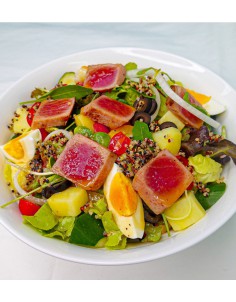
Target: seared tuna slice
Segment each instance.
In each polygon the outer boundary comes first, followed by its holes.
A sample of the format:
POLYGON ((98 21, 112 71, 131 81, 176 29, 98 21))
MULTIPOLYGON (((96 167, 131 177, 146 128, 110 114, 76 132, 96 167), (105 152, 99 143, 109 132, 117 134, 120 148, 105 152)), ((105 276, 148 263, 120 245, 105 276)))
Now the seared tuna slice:
POLYGON ((70 139, 65 148, 57 160, 52 169, 53 172, 73 182, 76 186, 80 186, 85 189, 94 191, 99 189, 103 184, 113 165, 116 159, 116 155, 104 147, 84 136, 80 134, 76 134, 70 139))
POLYGON ((87 72, 85 77, 84 86, 92 89, 95 91, 106 91, 114 88, 120 85, 124 82, 126 74, 126 70, 124 66, 121 64, 100 64, 96 65, 92 65, 88 66, 87 72))
MULTIPOLYGON (((166 103, 167 106, 170 111, 178 117, 180 118, 183 123, 192 127, 198 129, 203 125, 203 121, 182 107, 168 97, 166 103)), ((180 86, 174 85, 171 86, 171 87, 173 91, 177 94, 178 94, 182 99, 186 93, 188 99, 190 103, 197 106, 198 107, 203 109, 202 105, 184 88, 180 86)))
POLYGON ((31 126, 32 129, 45 128, 57 126, 65 126, 68 120, 73 109, 75 103, 75 99, 73 98, 69 98, 71 99, 48 100, 43 101, 36 112, 31 126))
POLYGON ((87 116, 95 122, 98 122, 110 128, 111 129, 115 129, 121 126, 129 121, 133 116, 136 110, 132 107, 103 95, 98 98, 94 100, 87 105, 81 108, 81 113, 87 116))
POLYGON ((151 160, 140 169, 135 176, 133 182, 133 186, 140 196, 151 210, 156 214, 160 214, 167 208, 171 206, 184 192, 193 181, 193 176, 185 166, 173 155, 167 150, 163 150, 153 159, 151 160))

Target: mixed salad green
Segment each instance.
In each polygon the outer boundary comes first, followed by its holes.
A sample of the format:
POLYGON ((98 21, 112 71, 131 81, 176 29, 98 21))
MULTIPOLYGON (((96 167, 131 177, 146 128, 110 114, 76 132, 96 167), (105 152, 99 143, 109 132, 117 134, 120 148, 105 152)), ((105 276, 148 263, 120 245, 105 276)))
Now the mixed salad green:
POLYGON ((18 203, 23 222, 32 227, 43 236, 56 238, 76 245, 113 249, 122 249, 135 242, 158 242, 166 232, 171 237, 171 231, 181 231, 196 223, 206 215, 206 211, 220 199, 226 190, 226 182, 221 172, 231 159, 236 163, 236 145, 226 138, 226 129, 217 122, 215 116, 224 112, 226 108, 211 97, 192 90, 163 71, 154 67, 139 69, 135 62, 125 64, 104 64, 81 67, 78 72, 65 72, 52 89, 36 88, 31 92, 31 99, 22 101, 16 110, 8 127, 12 133, 11 138, 0 149, 5 159, 4 176, 7 183, 14 196, 13 200, 1 204, 1 210, 14 203, 18 203), (163 168, 168 158, 167 174, 163 168), (172 168, 179 173, 172 175, 172 168), (177 197, 176 191, 181 192, 177 197))

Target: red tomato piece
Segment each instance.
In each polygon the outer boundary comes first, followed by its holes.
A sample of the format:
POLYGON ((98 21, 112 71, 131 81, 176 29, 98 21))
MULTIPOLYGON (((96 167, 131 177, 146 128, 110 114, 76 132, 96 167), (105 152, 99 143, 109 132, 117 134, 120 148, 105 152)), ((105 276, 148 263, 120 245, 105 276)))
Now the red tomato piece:
POLYGON ((97 122, 96 121, 93 125, 94 131, 96 132, 100 132, 109 133, 110 131, 110 129, 106 126, 97 122))
POLYGON ((39 102, 37 102, 33 104, 30 108, 28 112, 27 119, 27 121, 30 127, 32 125, 33 119, 37 109, 38 109, 41 103, 39 102))
POLYGON ((127 149, 131 141, 131 139, 121 132, 118 132, 117 134, 113 136, 108 147, 108 149, 112 151, 114 153, 118 155, 121 155, 126 152, 127 149))
POLYGON ((25 199, 20 199, 19 204, 19 208, 22 215, 33 216, 40 208, 40 206, 29 201, 25 199))

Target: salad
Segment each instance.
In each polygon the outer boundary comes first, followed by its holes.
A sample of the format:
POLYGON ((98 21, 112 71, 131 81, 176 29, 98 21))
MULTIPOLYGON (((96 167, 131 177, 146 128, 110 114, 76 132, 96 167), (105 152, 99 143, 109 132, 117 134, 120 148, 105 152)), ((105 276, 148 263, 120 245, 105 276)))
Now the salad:
POLYGON ((119 64, 103 64, 83 66, 77 71, 64 73, 55 83, 55 87, 35 88, 31 93, 31 99, 22 101, 14 113, 8 128, 12 133, 11 137, 0 149, 4 159, 4 177, 14 196, 12 200, 0 205, 1 210, 17 202, 23 222, 44 236, 58 239, 81 246, 112 249, 123 249, 133 243, 158 242, 164 236, 168 236, 192 226, 204 217, 209 209, 221 198, 226 189, 226 183, 222 173, 225 165, 231 160, 236 164, 236 145, 227 139, 225 126, 219 124, 215 117, 226 110, 225 106, 211 97, 193 90, 162 70, 155 67, 139 68, 136 63, 130 62, 125 65, 119 64))

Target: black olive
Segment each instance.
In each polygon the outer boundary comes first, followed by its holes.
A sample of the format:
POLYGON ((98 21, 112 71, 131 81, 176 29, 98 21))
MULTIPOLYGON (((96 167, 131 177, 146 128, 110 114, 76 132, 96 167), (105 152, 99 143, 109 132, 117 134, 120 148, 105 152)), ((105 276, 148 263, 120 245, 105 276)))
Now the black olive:
POLYGON ((151 115, 154 114, 157 108, 157 102, 153 99, 152 98, 152 103, 151 108, 148 113, 151 115))
POLYGON ((154 224, 158 223, 161 219, 161 215, 156 215, 143 201, 144 213, 144 217, 145 221, 150 223, 154 224))
POLYGON ((42 196, 46 198, 46 199, 50 198, 53 194, 64 191, 65 190, 71 186, 71 182, 67 180, 66 180, 62 182, 45 188, 42 191, 42 196))
POLYGON ((148 113, 141 111, 136 111, 134 115, 130 121, 133 126, 135 122, 136 121, 140 121, 145 123, 149 125, 151 121, 151 117, 148 113))
POLYGON ((138 238, 133 239, 129 238, 127 238, 127 243, 138 243, 142 240, 138 238))
POLYGON ((160 130, 162 130, 166 128, 172 127, 177 128, 177 126, 172 122, 165 122, 160 125, 160 130))
POLYGON ((140 96, 138 100, 135 101, 134 105, 133 105, 136 110, 136 111, 140 111, 144 112, 149 113, 150 110, 152 106, 152 99, 143 97, 144 96, 140 96))

